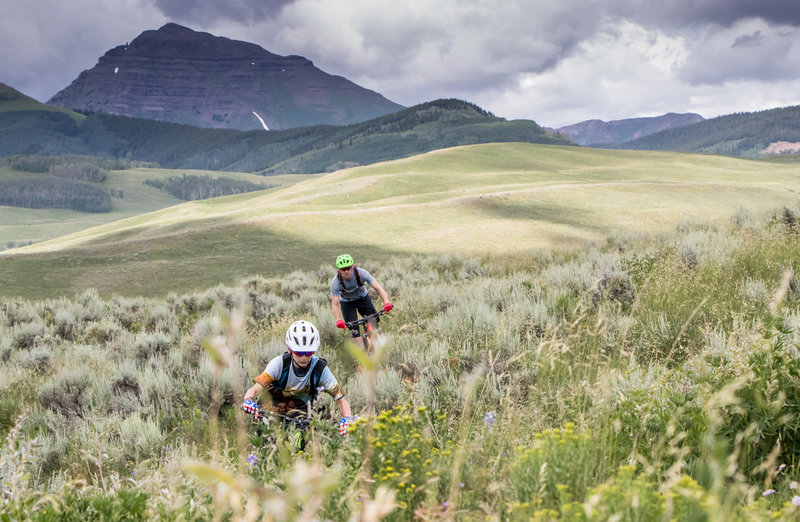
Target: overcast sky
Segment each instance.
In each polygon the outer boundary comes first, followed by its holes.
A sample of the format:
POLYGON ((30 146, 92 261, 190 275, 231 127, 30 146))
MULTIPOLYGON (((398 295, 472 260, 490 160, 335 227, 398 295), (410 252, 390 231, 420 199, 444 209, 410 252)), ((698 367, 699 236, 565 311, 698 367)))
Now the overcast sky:
POLYGON ((300 54, 328 73, 341 75, 398 103, 409 106, 440 98, 462 98, 507 119, 532 119, 545 126, 558 127, 589 119, 613 120, 675 112, 694 112, 706 117, 800 104, 800 0, 244 0, 0 0, 0 80, 42 102, 69 84, 84 70, 93 67, 105 52, 167 22, 175 22, 195 30, 255 43, 276 54, 300 54))

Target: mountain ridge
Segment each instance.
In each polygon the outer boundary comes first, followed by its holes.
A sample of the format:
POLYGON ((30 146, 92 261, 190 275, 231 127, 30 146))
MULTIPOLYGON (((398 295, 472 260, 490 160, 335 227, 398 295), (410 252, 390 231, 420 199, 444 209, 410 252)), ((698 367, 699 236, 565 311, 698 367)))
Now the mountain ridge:
POLYGON ((129 43, 112 48, 99 58, 95 66, 82 72, 74 81, 47 101, 49 105, 89 113, 96 112, 205 127, 244 130, 273 130, 322 124, 343 125, 364 121, 403 109, 402 105, 392 102, 376 92, 357 85, 343 77, 329 74, 315 67, 312 61, 299 55, 280 56, 255 44, 201 32, 173 23, 168 23, 158 29, 145 31, 129 43))
POLYGON ((608 145, 609 148, 637 150, 669 150, 673 151, 718 154, 754 158, 768 157, 773 144, 784 144, 776 147, 776 151, 786 150, 790 152, 795 145, 800 145, 800 106, 788 106, 753 112, 741 112, 717 117, 693 124, 661 131, 626 142, 608 145))
POLYGON ((595 146, 628 141, 661 131, 704 121, 703 117, 695 113, 677 113, 671 112, 659 116, 651 117, 641 117, 607 121, 592 119, 551 130, 568 136, 581 146, 595 146))
POLYGON ((4 103, 0 102, 0 156, 19 154, 42 155, 84 154, 108 158, 122 158, 159 163, 162 167, 208 170, 224 170, 270 174, 311 174, 405 157, 441 148, 479 143, 516 141, 533 143, 572 144, 569 140, 548 133, 532 120, 507 120, 499 118, 469 102, 451 99, 432 101, 364 122, 345 126, 315 126, 267 132, 214 129, 97 113, 86 116, 80 124, 70 117, 68 111, 57 112, 36 102, 25 111, 3 111, 4 103))

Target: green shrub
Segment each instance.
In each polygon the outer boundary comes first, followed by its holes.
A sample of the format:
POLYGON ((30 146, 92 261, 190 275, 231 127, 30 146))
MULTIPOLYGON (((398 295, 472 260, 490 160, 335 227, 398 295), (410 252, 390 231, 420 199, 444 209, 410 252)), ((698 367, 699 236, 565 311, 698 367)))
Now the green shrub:
POLYGON ((744 434, 740 467, 744 470, 752 470, 764 462, 776 448, 782 461, 800 468, 800 425, 796 422, 800 415, 800 352, 795 344, 790 343, 792 331, 782 319, 775 323, 775 331, 768 331, 772 338, 768 341, 751 346, 747 361, 749 371, 745 374, 747 378, 736 392, 739 404, 725 412, 727 420, 722 432, 733 442, 738 434, 744 434))
POLYGON ((32 304, 26 301, 20 302, 11 301, 5 304, 4 311, 5 322, 7 325, 12 327, 24 323, 29 323, 41 318, 39 313, 32 304))
POLYGON ((348 436, 352 438, 357 449, 348 459, 355 468, 366 452, 372 453, 370 475, 376 485, 385 485, 396 491, 399 510, 392 514, 392 519, 406 519, 411 516, 427 495, 436 495, 439 464, 441 459, 451 460, 454 448, 452 446, 438 447, 425 428, 428 421, 428 410, 423 407, 415 408, 408 405, 404 405, 380 412, 374 420, 371 437, 366 436, 370 419, 363 418, 355 422, 348 436))
POLYGON ((83 341, 91 344, 106 345, 119 338, 124 332, 123 328, 111 317, 105 317, 97 321, 88 321, 84 323, 84 329, 82 339, 83 341))
POLYGON ((610 272, 602 275, 593 289, 592 296, 592 302, 596 307, 601 300, 607 300, 620 306, 623 311, 629 311, 633 305, 636 298, 636 288, 630 275, 624 272, 610 272))
POLYGON ((26 369, 36 376, 40 376, 48 372, 51 367, 53 357, 53 353, 50 347, 44 345, 40 345, 28 350, 17 352, 15 360, 20 366, 26 369))
POLYGON ((163 445, 164 438, 157 423, 149 419, 143 419, 137 411, 121 419, 116 425, 122 443, 125 458, 130 462, 138 463, 159 454, 163 445))
POLYGON ((45 324, 40 320, 36 320, 28 323, 20 323, 13 327, 12 332, 14 346, 18 348, 29 348, 33 347, 35 343, 43 338, 47 330, 45 324))
POLYGON ((53 333, 64 340, 75 340, 78 334, 79 323, 77 319, 70 309, 62 308, 58 308, 54 314, 52 327, 53 329, 53 333))
POLYGON ((30 519, 39 522, 45 522, 120 521, 149 521, 152 515, 148 509, 148 495, 140 490, 127 488, 108 492, 100 491, 89 493, 79 493, 75 491, 67 491, 59 500, 55 506, 45 504, 30 515, 30 519))
POLYGON ((610 472, 608 462, 591 434, 587 432, 576 432, 573 423, 568 423, 561 429, 549 429, 535 434, 533 444, 528 447, 520 447, 516 448, 509 475, 511 497, 515 500, 513 506, 524 506, 534 509, 558 509, 562 500, 563 492, 568 491, 572 498, 583 499, 590 487, 606 478, 610 472))
POLYGON ((92 388, 95 378, 93 374, 84 366, 77 369, 65 369, 51 379, 44 382, 40 387, 37 393, 37 399, 42 406, 55 412, 60 413, 68 417, 76 416, 84 416, 92 406, 93 393, 92 388))
POLYGON ((160 355, 164 355, 171 349, 173 342, 169 336, 159 332, 155 333, 141 333, 136 335, 134 343, 137 356, 141 359, 149 359, 160 355))

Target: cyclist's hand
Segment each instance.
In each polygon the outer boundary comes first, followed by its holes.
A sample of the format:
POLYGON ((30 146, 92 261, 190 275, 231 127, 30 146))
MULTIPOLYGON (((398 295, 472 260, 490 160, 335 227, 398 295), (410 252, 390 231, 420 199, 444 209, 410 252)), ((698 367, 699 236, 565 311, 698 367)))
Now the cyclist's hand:
POLYGON ((346 328, 345 322, 341 319, 336 322, 336 324, 337 328, 344 329, 346 328))
POLYGON ((385 313, 387 313, 391 310, 393 309, 393 305, 389 302, 387 301, 384 305, 384 309, 385 313))
POLYGON ((353 417, 344 417, 340 419, 339 427, 339 431, 340 435, 344 437, 345 436, 347 435, 347 431, 350 427, 350 423, 354 420, 353 417))
POLYGON ((251 415, 258 416, 258 404, 253 399, 249 398, 244 400, 242 408, 245 412, 251 415))

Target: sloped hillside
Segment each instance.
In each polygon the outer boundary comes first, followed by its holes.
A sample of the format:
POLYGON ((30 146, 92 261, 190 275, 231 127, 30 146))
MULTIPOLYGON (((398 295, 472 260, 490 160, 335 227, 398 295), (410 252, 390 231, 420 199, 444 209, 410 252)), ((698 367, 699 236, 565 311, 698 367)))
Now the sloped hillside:
MULTIPOLYGON (((794 106, 750 113, 738 113, 707 120, 699 123, 661 132, 609 147, 642 150, 665 150, 710 153, 746 157, 760 157, 768 153, 767 149, 777 142, 796 143, 800 142, 800 106, 794 106)), ((782 150, 791 150, 785 146, 782 150)))
POLYGON ((705 120, 702 116, 692 113, 681 114, 669 113, 655 117, 632 118, 612 121, 605 121, 594 119, 555 129, 555 132, 567 135, 581 145, 598 145, 625 142, 658 132, 699 122, 705 120))
POLYGON ((80 154, 154 162, 166 168, 259 172, 265 174, 317 173, 405 157, 437 149, 461 145, 495 142, 515 142, 569 144, 570 140, 548 133, 530 119, 509 121, 494 116, 472 104, 457 100, 437 100, 363 123, 345 126, 318 126, 267 132, 212 129, 102 114, 89 115, 80 125, 66 115, 43 115, 40 111, 0 114, 0 156, 15 154, 80 154))
POLYGON ((678 223, 727 221, 738 212, 739 218, 781 205, 795 204, 800 183, 795 165, 716 156, 663 152, 616 151, 591 148, 505 143, 457 147, 390 162, 305 178, 289 187, 192 202, 99 226, 48 241, 0 253, 0 293, 73 292, 91 286, 106 291, 151 295, 231 281, 245 274, 287 274, 299 269, 314 270, 345 250, 358 257, 384 260, 421 254, 464 254, 484 258, 529 259, 532 252, 600 245, 614 238, 662 232, 678 223))

